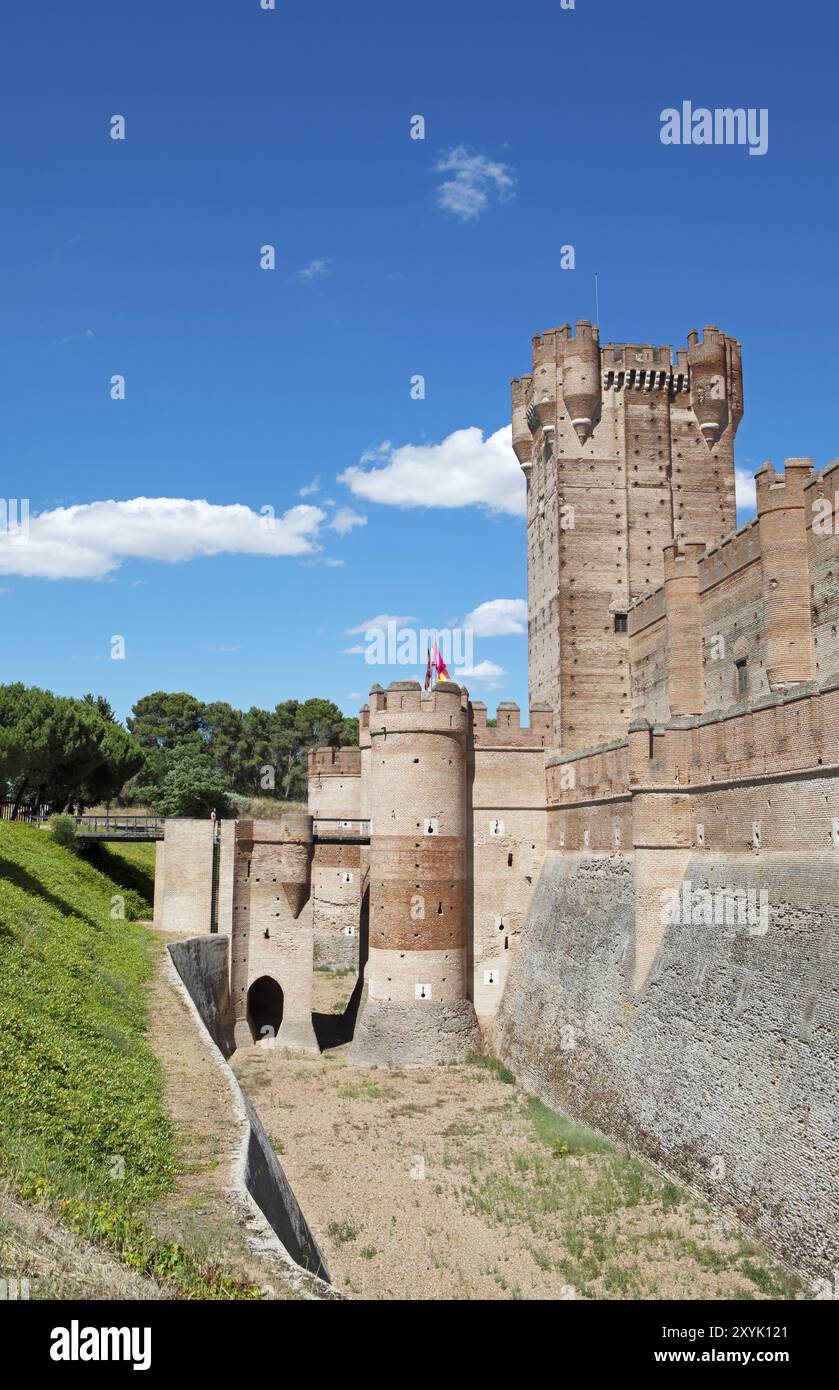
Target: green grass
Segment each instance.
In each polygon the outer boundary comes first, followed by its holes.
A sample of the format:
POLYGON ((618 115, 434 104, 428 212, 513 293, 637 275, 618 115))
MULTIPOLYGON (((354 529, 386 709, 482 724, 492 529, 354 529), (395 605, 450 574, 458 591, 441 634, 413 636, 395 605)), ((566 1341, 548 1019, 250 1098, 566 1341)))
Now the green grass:
POLYGON ((648 1241, 659 1253, 714 1275, 739 1274, 769 1298, 800 1298, 805 1286, 749 1242, 730 1253, 716 1249, 710 1244, 688 1239, 658 1222, 648 1234, 633 1233, 631 1213, 655 1220, 678 1210, 698 1220, 707 1214, 701 1204, 693 1204, 683 1190, 601 1136, 530 1097, 525 1108, 533 1130, 528 1147, 507 1153, 487 1168, 472 1151, 460 1158, 469 1176, 462 1193, 466 1209, 493 1225, 521 1231, 534 1264, 545 1273, 555 1269, 580 1297, 660 1298, 652 1260, 643 1276, 637 1258, 648 1241), (529 1232, 536 1242, 555 1238, 565 1253, 557 1258, 525 1236, 529 1232), (588 1287, 598 1281, 597 1291, 591 1296, 588 1287), (616 1227, 611 1218, 619 1215, 622 1223, 616 1227))
POLYGON ((170 1281, 185 1296, 259 1297, 215 1270, 208 1272, 177 1243, 158 1241, 141 1213, 171 1187, 175 1172, 174 1135, 163 1101, 160 1066, 146 1038, 147 1017, 144 984, 151 972, 150 934, 130 917, 152 915, 153 845, 99 847, 80 855, 56 845, 46 833, 33 827, 0 822, 0 1076, 0 1167, 24 1200, 45 1202, 69 1228, 114 1250, 131 1267, 170 1281))
POLYGON ((350 1082, 337 1085, 337 1095, 344 1099, 355 1100, 366 1102, 392 1098, 391 1093, 385 1090, 366 1078, 363 1078, 354 1083, 350 1082))
POLYGON ((349 1243, 356 1239, 359 1233, 359 1228, 350 1221, 340 1221, 331 1220, 327 1226, 327 1234, 338 1246, 349 1243))
POLYGON ((516 1079, 512 1072, 497 1058, 479 1054, 475 1054, 467 1059, 469 1065, 489 1071, 499 1080, 508 1085, 516 1085, 516 1079))
POLYGON ((536 1139, 560 1157, 566 1154, 614 1153, 614 1149, 609 1141, 583 1126, 576 1124, 566 1116, 547 1107, 538 1099, 530 1098, 526 1107, 536 1139))

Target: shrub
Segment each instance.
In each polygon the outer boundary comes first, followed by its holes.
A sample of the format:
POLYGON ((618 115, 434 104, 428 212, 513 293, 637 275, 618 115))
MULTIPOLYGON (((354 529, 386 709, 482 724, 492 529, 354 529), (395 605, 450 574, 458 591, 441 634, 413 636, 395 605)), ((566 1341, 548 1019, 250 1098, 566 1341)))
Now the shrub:
POLYGON ((54 842, 64 848, 70 849, 78 853, 81 846, 76 834, 75 822, 73 816, 62 814, 52 815, 49 824, 51 837, 54 842))
POLYGON ((168 817, 207 817, 214 807, 220 816, 227 811, 227 791, 225 777, 207 756, 187 746, 173 753, 169 770, 166 774, 160 794, 154 798, 158 811, 168 817))

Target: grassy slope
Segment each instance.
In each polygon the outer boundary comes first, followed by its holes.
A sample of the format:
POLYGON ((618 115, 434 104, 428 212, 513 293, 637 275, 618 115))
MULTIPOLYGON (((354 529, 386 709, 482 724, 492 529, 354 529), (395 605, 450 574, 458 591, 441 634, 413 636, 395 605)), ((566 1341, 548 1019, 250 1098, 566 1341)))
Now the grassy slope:
POLYGON ((7 1166, 37 1170, 93 1197, 113 1195, 117 1181, 121 1199, 141 1206, 163 1191, 171 1176, 171 1132, 162 1104, 158 1063, 144 1040, 145 1002, 141 986, 150 972, 145 929, 129 921, 111 919, 112 899, 124 888, 91 863, 53 845, 46 831, 3 823, 0 827, 0 955, 3 983, 0 999, 0 1068, 4 1081, 0 1113, 0 1150, 7 1166), (124 1159, 124 1178, 113 1179, 114 1155, 124 1159))
POLYGON ((203 1272, 178 1246, 157 1242, 138 1214, 171 1185, 175 1167, 173 1133, 163 1102, 160 1066, 146 1039, 146 1004, 143 985, 150 972, 148 929, 112 914, 125 909, 128 916, 151 916, 154 846, 98 847, 85 859, 52 843, 48 833, 30 826, 0 823, 0 1168, 24 1198, 45 1198, 73 1230, 114 1247, 135 1270, 174 1280, 180 1293, 229 1297, 239 1292, 217 1271, 203 1272))

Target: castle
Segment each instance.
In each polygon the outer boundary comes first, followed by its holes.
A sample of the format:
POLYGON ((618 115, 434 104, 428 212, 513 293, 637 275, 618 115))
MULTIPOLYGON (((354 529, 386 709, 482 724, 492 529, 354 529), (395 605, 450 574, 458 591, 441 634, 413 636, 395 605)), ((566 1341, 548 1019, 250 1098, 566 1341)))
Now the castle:
POLYGON ((360 715, 359 748, 317 749, 309 755, 309 815, 277 821, 169 822, 159 852, 156 915, 168 930, 229 936, 229 1009, 237 1045, 272 1037, 288 1047, 313 1049, 312 972, 315 965, 359 965, 364 984, 349 1057, 360 1064, 416 1066, 458 1061, 486 1045, 500 1053, 537 1094, 612 1133, 729 1204, 797 1265, 823 1271, 835 1256, 836 1194, 823 1177, 835 1135, 836 926, 839 914, 839 561, 833 493, 839 494, 839 461, 816 474, 809 459, 788 459, 782 473, 766 463, 756 475, 757 517, 736 530, 733 440, 744 409, 740 345, 713 325, 689 334, 686 348, 600 343, 597 328, 584 321, 533 338, 533 372, 512 383, 513 446, 527 480, 529 722, 507 701, 491 726, 486 707, 452 682, 425 693, 415 680, 374 687, 360 715), (684 906, 710 904, 711 916, 684 923, 684 906), (750 894, 765 895, 766 913, 749 914, 750 894))

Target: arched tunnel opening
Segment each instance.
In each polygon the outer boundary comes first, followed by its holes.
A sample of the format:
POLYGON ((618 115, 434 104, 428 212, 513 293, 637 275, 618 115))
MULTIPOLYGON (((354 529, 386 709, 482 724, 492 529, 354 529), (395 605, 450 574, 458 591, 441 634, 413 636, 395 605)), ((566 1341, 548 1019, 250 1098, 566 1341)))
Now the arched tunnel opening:
POLYGON ((251 985, 248 991, 248 1020, 254 1040, 258 1041, 278 1035, 283 1015, 283 992, 278 982, 268 976, 262 976, 251 985))

